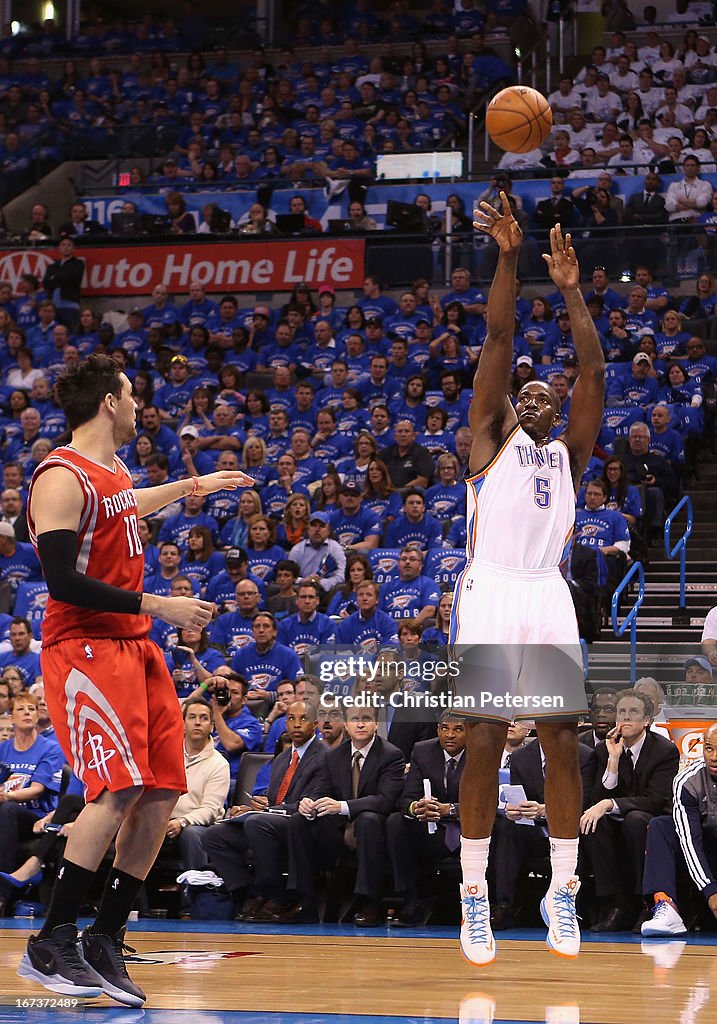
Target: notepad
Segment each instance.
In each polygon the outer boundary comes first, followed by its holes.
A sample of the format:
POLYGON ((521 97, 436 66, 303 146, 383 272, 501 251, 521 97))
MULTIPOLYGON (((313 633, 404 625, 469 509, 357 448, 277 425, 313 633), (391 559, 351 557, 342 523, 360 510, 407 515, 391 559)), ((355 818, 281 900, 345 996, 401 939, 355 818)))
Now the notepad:
MULTIPOLYGON (((527 798, 523 785, 501 785, 499 788, 498 803, 500 808, 505 809, 506 805, 516 806, 527 800, 527 798)), ((516 824, 521 824, 535 826, 535 821, 527 817, 523 817, 516 820, 516 824)))

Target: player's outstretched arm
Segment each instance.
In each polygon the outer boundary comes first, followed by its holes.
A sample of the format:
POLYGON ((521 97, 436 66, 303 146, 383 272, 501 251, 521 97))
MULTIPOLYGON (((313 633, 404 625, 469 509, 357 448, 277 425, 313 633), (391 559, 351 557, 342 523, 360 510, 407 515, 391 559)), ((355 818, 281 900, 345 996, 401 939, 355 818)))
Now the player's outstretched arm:
POLYGON ((509 397, 515 323, 516 275, 522 232, 510 209, 506 194, 501 192, 502 213, 484 201, 474 212, 474 227, 490 235, 499 246, 499 257, 487 304, 487 333, 474 379, 473 398, 470 409, 470 424, 474 440, 474 451, 471 455, 471 469, 476 469, 495 455, 495 446, 516 419, 509 397))
POLYGON ((193 493, 202 497, 223 489, 232 490, 242 487, 253 487, 254 479, 240 471, 220 471, 203 476, 186 478, 178 481, 147 488, 135 489, 134 493, 137 501, 138 515, 141 518, 193 493), (194 489, 194 479, 197 479, 197 490, 194 489))
POLYGON ((203 628, 211 621, 213 610, 212 603, 192 598, 169 598, 124 589, 105 582, 77 569, 78 547, 78 534, 83 507, 83 493, 78 480, 72 472, 62 467, 52 467, 45 471, 33 485, 30 511, 34 524, 40 561, 50 595, 54 599, 82 607, 111 613, 156 615, 181 628, 203 628))
POLYGON ((579 287, 580 270, 569 232, 564 235, 559 224, 550 231, 551 253, 543 256, 552 279, 563 295, 570 317, 571 328, 579 364, 579 375, 573 388, 567 429, 563 437, 571 452, 573 477, 576 488, 592 454, 594 444, 600 430, 604 405, 605 381, 605 365, 604 356, 595 325, 590 315, 579 287))

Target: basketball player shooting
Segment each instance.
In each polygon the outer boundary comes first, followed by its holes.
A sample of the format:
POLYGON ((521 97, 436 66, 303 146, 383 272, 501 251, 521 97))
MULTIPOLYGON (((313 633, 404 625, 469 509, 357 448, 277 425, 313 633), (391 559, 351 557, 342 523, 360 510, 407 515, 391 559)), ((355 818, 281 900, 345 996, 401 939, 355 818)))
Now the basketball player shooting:
POLYGON ((129 472, 115 452, 135 437, 136 406, 130 381, 109 356, 94 354, 59 378, 55 391, 72 433, 72 443, 54 450, 34 471, 28 502, 30 535, 41 561, 49 592, 42 632, 41 667, 51 721, 67 761, 84 784, 86 803, 69 836, 44 924, 39 934, 30 938, 17 973, 63 995, 93 997, 103 993, 128 1006, 141 1007, 146 995, 128 976, 123 955, 126 920, 163 841, 170 815, 180 793, 186 791, 182 718, 175 688, 159 648, 148 638, 153 614, 181 628, 203 629, 212 618, 213 604, 191 598, 171 598, 142 593, 144 557, 137 520, 189 494, 207 495, 221 489, 253 485, 253 480, 240 472, 217 472, 135 491, 129 472), (113 839, 116 851, 94 923, 78 938, 76 920, 97 870, 113 839))
MULTIPOLYGON (((452 610, 450 640, 464 658, 457 692, 496 691, 531 698, 555 694, 555 708, 543 714, 483 703, 467 721, 466 763, 461 783, 462 953, 472 963, 481 967, 495 958, 486 880, 490 839, 497 803, 498 771, 510 718, 536 719, 539 740, 545 759, 545 801, 550 840, 552 879, 540 910, 548 927, 547 946, 557 954, 574 958, 579 952, 580 936, 574 902, 580 884, 576 874, 582 790, 578 758, 577 722, 586 707, 578 629, 570 593, 559 567, 566 556, 574 527, 575 494, 600 428, 604 393, 604 360, 597 333, 579 289, 579 266, 569 237, 557 225, 550 234, 550 254, 544 256, 551 278, 562 294, 570 317, 581 372, 574 386, 567 429, 556 441, 549 436, 559 421, 560 401, 549 383, 531 381, 521 389, 514 408, 509 398, 515 316, 516 270, 522 235, 504 193, 500 193, 502 213, 483 202, 474 213, 474 227, 490 235, 499 246, 499 258, 487 306, 487 335, 475 376, 470 416, 472 443, 467 474, 467 564, 458 581, 452 610)), ((537 804, 524 806, 524 815, 535 819, 537 804)))

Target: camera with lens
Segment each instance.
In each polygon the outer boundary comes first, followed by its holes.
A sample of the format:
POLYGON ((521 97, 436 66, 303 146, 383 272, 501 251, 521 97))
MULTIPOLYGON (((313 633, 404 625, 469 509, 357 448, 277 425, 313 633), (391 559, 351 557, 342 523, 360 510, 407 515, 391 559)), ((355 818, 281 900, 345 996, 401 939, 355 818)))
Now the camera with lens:
POLYGON ((231 697, 227 686, 217 686, 213 692, 217 703, 221 706, 226 706, 230 703, 231 697))

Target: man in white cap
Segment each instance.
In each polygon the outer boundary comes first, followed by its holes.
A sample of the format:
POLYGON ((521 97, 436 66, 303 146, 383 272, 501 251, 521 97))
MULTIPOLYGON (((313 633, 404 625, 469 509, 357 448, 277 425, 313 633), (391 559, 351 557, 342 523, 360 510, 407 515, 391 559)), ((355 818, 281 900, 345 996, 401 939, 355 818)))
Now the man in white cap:
POLYGON ((179 437, 182 461, 188 474, 192 476, 197 476, 212 472, 215 468, 215 464, 211 457, 200 449, 198 444, 199 434, 198 428, 190 424, 180 429, 179 437))
POLYGON ((620 405, 639 406, 646 408, 656 403, 659 389, 656 376, 651 374, 652 364, 649 355, 643 352, 639 352, 633 357, 630 375, 615 377, 608 387, 607 395, 608 405, 620 405))

